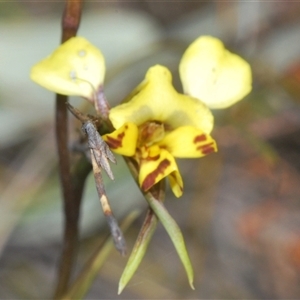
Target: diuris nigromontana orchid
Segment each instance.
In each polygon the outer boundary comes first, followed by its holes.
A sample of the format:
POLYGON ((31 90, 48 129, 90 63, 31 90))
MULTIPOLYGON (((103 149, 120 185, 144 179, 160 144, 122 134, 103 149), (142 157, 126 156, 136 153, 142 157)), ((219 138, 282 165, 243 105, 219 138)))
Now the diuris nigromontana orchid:
MULTIPOLYGON (((132 157, 136 163, 134 167, 138 172, 138 182, 141 189, 146 192, 157 183, 163 179, 168 177, 173 193, 179 198, 183 192, 183 183, 175 158, 198 158, 217 151, 216 141, 210 136, 213 126, 213 116, 209 108, 226 108, 245 97, 251 90, 252 79, 250 66, 244 59, 228 51, 219 39, 209 36, 201 36, 188 47, 180 61, 179 72, 184 94, 178 93, 172 85, 172 75, 166 67, 158 65, 149 68, 143 81, 124 99, 123 103, 109 110, 104 96, 103 85, 105 70, 104 58, 100 50, 82 37, 74 37, 58 47, 52 54, 34 66, 31 71, 31 79, 45 88, 60 94, 81 96, 94 104, 96 110, 104 125, 104 132, 112 132, 102 136, 112 151, 125 156, 132 157)), ((167 212, 159 199, 148 201, 152 210, 166 228, 185 267, 191 287, 193 288, 193 271, 181 232, 176 223, 167 212)), ((154 222, 146 232, 142 230, 128 263, 121 278, 119 288, 119 294, 133 275, 145 252, 153 230, 154 222)))

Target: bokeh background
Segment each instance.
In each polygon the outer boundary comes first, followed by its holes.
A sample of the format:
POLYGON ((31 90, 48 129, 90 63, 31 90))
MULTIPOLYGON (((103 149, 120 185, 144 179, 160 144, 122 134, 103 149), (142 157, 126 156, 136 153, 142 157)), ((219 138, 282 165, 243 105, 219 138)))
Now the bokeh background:
MULTIPOLYGON (((117 296, 118 280, 127 261, 114 250, 100 271, 86 298, 91 299, 203 299, 300 299, 300 108, 300 2, 280 1, 181 1, 118 1, 108 2, 86 1, 78 34, 84 36, 101 49, 106 59, 107 69, 105 92, 111 105, 116 105, 142 80, 147 69, 158 62, 172 69, 175 87, 181 91, 178 75, 178 64, 182 54, 190 42, 200 35, 209 34, 221 38, 228 48, 242 56, 250 62, 253 72, 253 92, 245 99, 229 109, 214 111, 216 124, 213 134, 218 143, 219 152, 200 160, 180 160, 179 164, 183 174, 185 194, 178 200, 168 190, 166 206, 182 229, 195 271, 195 292, 189 288, 184 270, 164 229, 159 225, 143 261, 136 274, 122 294, 117 296)), ((61 198, 57 169, 57 159, 54 135, 54 95, 31 82, 29 76, 31 66, 52 52, 59 43, 61 34, 61 17, 64 6, 64 1, 0 1, 0 276, 0 299, 46 299, 52 297, 60 253, 63 220, 61 198)), ((97 197, 92 176, 90 176, 85 191, 81 217, 81 237, 76 274, 93 251, 95 245, 109 233, 97 197)), ((135 208, 146 212, 146 204, 120 157, 113 170, 116 176, 115 182, 106 181, 106 188, 116 216, 120 220, 135 208)), ((130 251, 144 217, 144 212, 125 234, 130 251)), ((78 137, 78 123, 71 117, 71 135, 74 140, 78 137)), ((73 97, 71 103, 78 106, 81 100, 73 97)))

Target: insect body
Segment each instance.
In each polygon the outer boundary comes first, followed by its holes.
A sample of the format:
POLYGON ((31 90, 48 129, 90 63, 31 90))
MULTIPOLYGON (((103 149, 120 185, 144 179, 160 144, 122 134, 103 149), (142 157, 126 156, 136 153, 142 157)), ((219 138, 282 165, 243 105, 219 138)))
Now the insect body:
POLYGON ((114 177, 109 164, 109 160, 114 163, 116 163, 116 159, 111 151, 108 146, 102 138, 95 127, 95 126, 92 121, 89 120, 84 123, 83 122, 82 128, 83 130, 86 134, 88 138, 88 145, 91 151, 92 156, 93 155, 98 166, 105 170, 110 179, 114 180, 114 177))
POLYGON ((82 128, 84 132, 87 136, 88 142, 88 146, 90 150, 91 155, 91 159, 96 187, 97 191, 104 215, 110 228, 111 234, 116 248, 122 255, 126 255, 126 245, 124 237, 122 232, 119 227, 118 223, 113 214, 107 197, 103 183, 101 169, 105 170, 110 179, 114 180, 114 177, 110 167, 109 161, 116 163, 116 160, 113 154, 107 145, 98 132, 96 127, 91 119, 72 106, 68 102, 67 106, 71 113, 82 122, 82 128))

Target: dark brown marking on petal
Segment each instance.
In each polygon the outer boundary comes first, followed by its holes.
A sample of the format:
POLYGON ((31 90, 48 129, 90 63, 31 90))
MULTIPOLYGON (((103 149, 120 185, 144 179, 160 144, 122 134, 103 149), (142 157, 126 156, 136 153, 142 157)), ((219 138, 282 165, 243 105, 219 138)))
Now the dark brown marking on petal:
POLYGON ((211 153, 214 152, 215 152, 215 147, 212 145, 214 145, 213 141, 212 143, 207 144, 197 147, 197 151, 198 149, 202 154, 206 155, 211 153))
POLYGON ((125 135, 125 132, 121 132, 123 133, 118 134, 117 138, 120 140, 122 140, 125 135))
MULTIPOLYGON (((117 138, 112 138, 114 137, 107 136, 107 140, 106 142, 111 149, 115 149, 123 147, 122 146, 122 142, 125 135, 125 132, 124 132, 117 134, 117 138)), ((125 129, 125 131, 128 127, 126 124, 125 129)))
POLYGON ((167 159, 165 159, 161 161, 155 170, 147 175, 142 184, 141 188, 145 191, 146 191, 150 188, 155 184, 155 180, 156 178, 159 174, 163 174, 167 167, 170 166, 171 162, 167 159))
POLYGON ((160 154, 157 155, 152 157, 149 156, 143 160, 150 161, 154 161, 159 159, 160 158, 160 154))
MULTIPOLYGON (((122 147, 122 139, 117 139, 109 136, 105 137, 107 138, 107 141, 106 142, 111 149, 116 149, 122 147)), ((118 136, 119 138, 119 135, 118 136)))
POLYGON ((211 153, 215 152, 215 148, 213 147, 206 147, 208 148, 204 148, 202 151, 203 154, 206 155, 210 154, 211 153))
POLYGON ((202 142, 207 140, 207 136, 204 134, 200 134, 202 135, 198 135, 195 137, 193 142, 196 144, 197 143, 202 142))

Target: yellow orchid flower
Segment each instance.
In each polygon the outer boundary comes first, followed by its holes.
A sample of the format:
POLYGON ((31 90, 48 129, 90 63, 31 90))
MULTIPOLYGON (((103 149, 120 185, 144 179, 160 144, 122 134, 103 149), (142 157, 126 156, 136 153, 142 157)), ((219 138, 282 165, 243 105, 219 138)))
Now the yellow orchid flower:
POLYGON ((148 70, 145 79, 131 94, 129 101, 111 109, 109 117, 114 126, 118 130, 103 137, 112 150, 126 156, 133 156, 140 167, 139 174, 139 183, 141 188, 146 191, 163 178, 168 177, 172 190, 177 197, 182 196, 183 186, 182 179, 174 157, 187 158, 201 157, 216 151, 216 144, 209 134, 213 127, 213 116, 205 104, 194 98, 179 93, 173 88, 171 72, 165 67, 157 65, 148 70), (135 151, 131 152, 134 147, 135 151))
POLYGON ((90 100, 93 101, 95 93, 103 84, 105 72, 105 63, 103 55, 99 50, 83 37, 73 37, 61 45, 49 56, 32 67, 30 75, 32 80, 47 89, 59 94, 68 95, 74 95, 81 96, 90 100))
POLYGON ((252 78, 250 65, 243 59, 237 55, 226 50, 223 44, 219 39, 209 36, 201 36, 190 45, 185 52, 182 58, 179 66, 179 70, 184 92, 191 96, 199 99, 205 103, 211 108, 225 108, 232 105, 247 95, 251 90, 252 78))

